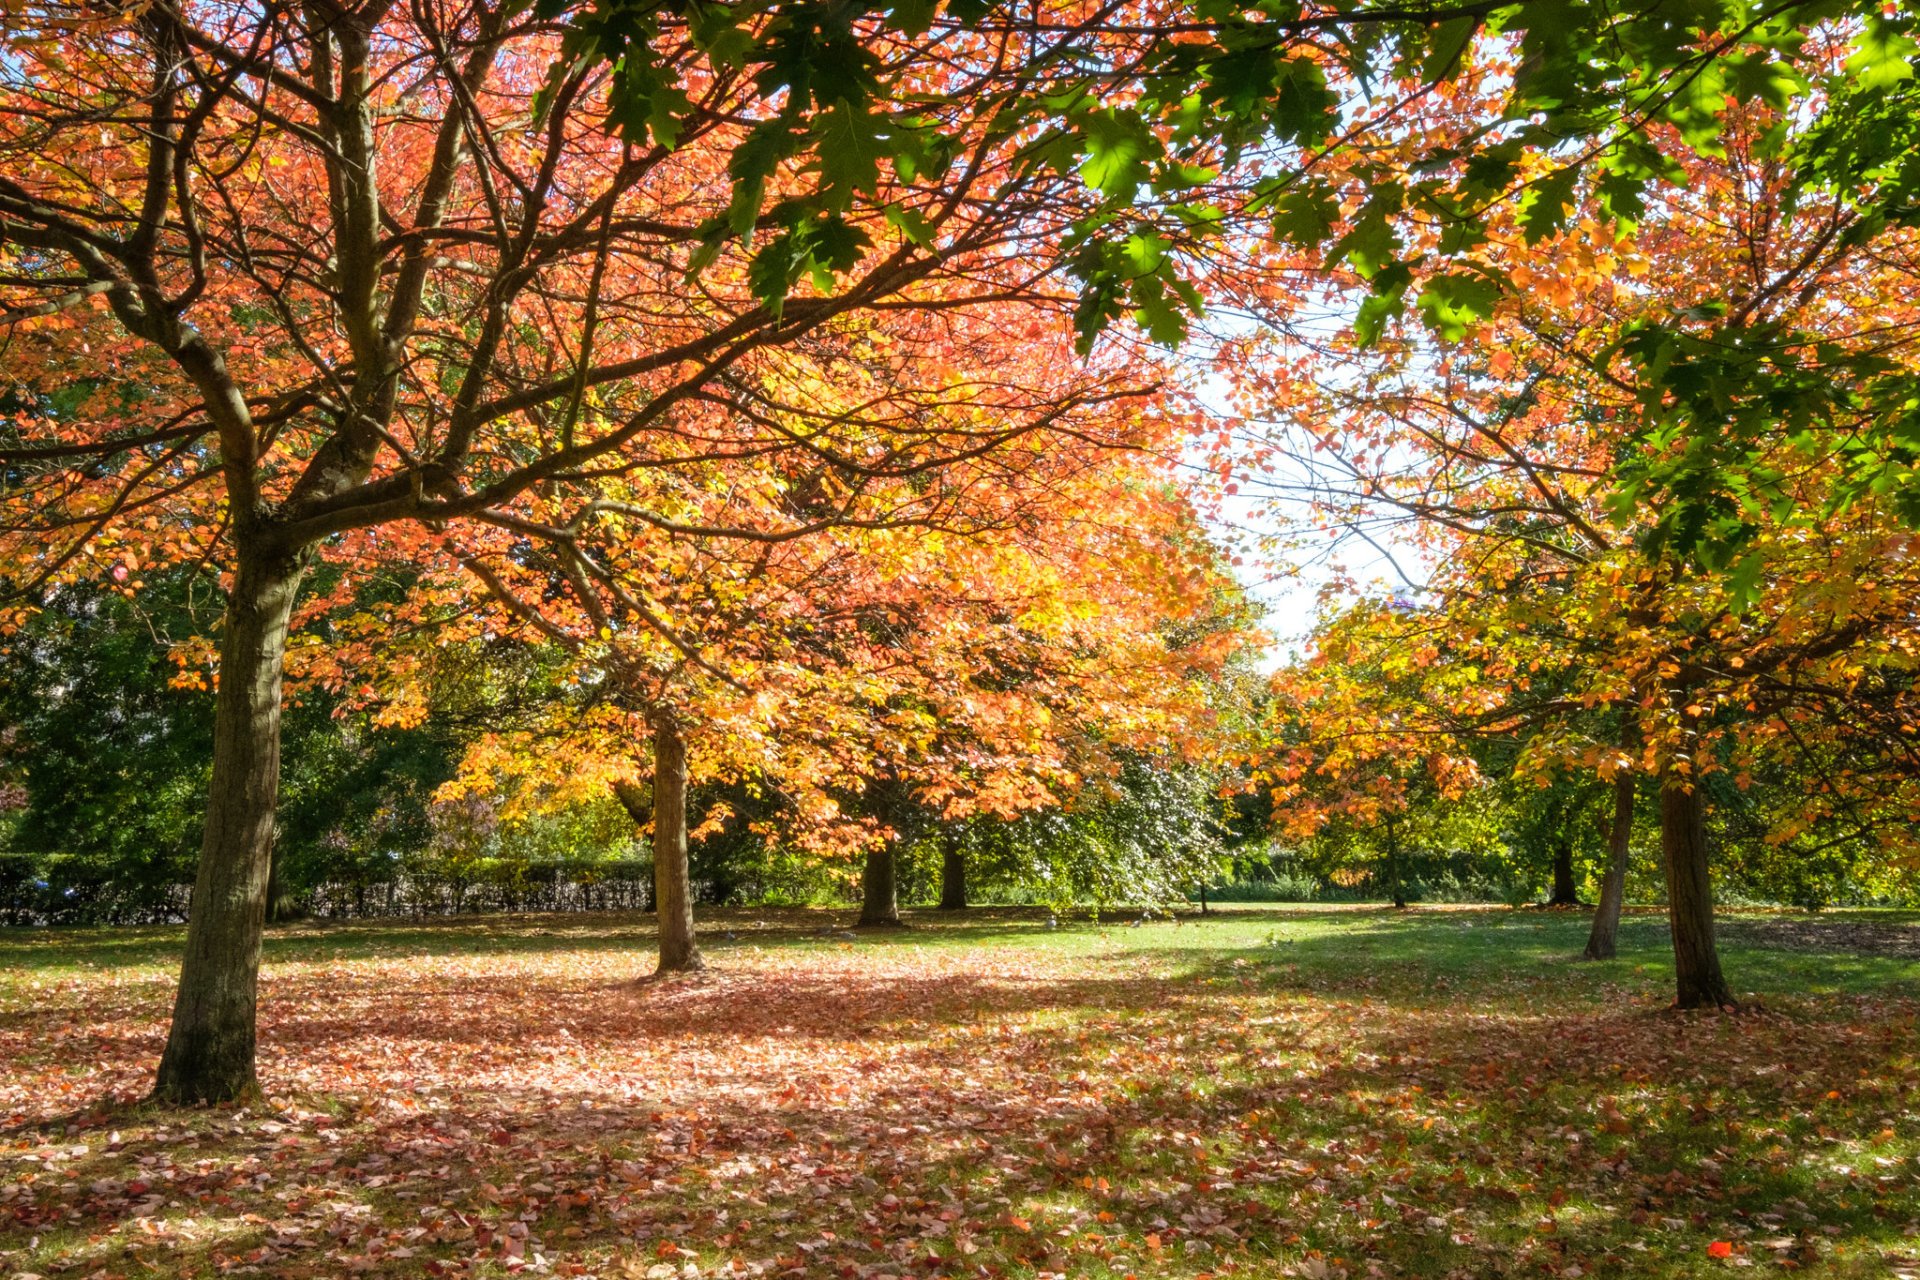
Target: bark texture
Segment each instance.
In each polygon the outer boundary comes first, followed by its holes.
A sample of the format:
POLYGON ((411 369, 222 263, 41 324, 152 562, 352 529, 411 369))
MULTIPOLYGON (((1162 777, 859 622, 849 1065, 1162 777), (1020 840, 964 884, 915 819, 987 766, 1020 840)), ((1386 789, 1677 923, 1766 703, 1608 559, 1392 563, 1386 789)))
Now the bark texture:
POLYGON ((1608 862, 1583 958, 1596 961, 1610 959, 1616 955, 1617 935, 1624 903, 1624 885, 1630 852, 1637 783, 1632 772, 1622 770, 1614 779, 1614 802, 1611 825, 1607 834, 1608 862))
POLYGON ((858 924, 862 927, 896 927, 902 924, 898 903, 896 865, 892 845, 882 845, 868 850, 862 877, 862 907, 858 924))
POLYGON ((206 817, 179 987, 153 1094, 158 1101, 178 1104, 225 1103, 255 1092, 256 994, 279 782, 282 673, 289 619, 303 573, 294 559, 255 560, 242 557, 228 602, 215 713, 214 754, 206 817))
POLYGON ((957 841, 948 841, 943 852, 941 887, 939 908, 944 911, 962 910, 968 908, 965 855, 957 841))
POLYGON ((1671 773, 1664 776, 1661 794, 1662 844, 1676 972, 1676 1008, 1737 1008, 1736 1002, 1720 968, 1715 937, 1710 877, 1705 836, 1705 797, 1696 780, 1671 773))
POLYGON ((706 967, 695 939, 690 878, 686 810, 688 775, 685 738, 678 724, 665 714, 652 717, 655 764, 653 779, 653 832, 655 900, 659 931, 659 968, 660 973, 697 970, 706 967))

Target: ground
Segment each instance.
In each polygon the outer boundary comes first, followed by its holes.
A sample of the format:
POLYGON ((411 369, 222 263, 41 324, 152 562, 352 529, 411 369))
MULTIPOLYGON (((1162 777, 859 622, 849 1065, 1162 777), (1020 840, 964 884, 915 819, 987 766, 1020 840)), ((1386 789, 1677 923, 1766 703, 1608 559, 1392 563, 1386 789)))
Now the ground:
POLYGON ((272 1277, 550 1274, 613 1277, 1047 1277, 1698 1276, 1739 1268, 1843 1277, 1920 1274, 1920 921, 1911 916, 1739 916, 1723 930, 1729 976, 1761 1006, 1740 1016, 1669 1014, 1662 920, 1631 916, 1618 962, 1579 964, 1585 917, 1535 911, 1236 908, 1202 920, 1048 922, 1044 913, 920 914, 909 931, 844 939, 824 913, 734 912, 705 920, 708 973, 649 983, 651 930, 636 916, 567 916, 287 927, 270 933, 262 995, 261 1102, 240 1111, 165 1111, 137 1103, 160 1051, 180 933, 170 930, 0 931, 0 1277, 257 1274, 272 1277))

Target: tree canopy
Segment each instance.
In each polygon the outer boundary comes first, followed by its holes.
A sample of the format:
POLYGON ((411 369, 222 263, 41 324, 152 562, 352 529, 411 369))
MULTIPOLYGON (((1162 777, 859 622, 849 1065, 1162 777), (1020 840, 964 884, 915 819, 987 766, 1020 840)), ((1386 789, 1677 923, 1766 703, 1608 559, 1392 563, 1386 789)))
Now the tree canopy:
MULTIPOLYGON (((568 1, 4 2, 0 57, 0 623, 27 668, 7 685, 9 751, 32 752, 128 716, 135 771, 206 791, 197 855, 175 803, 154 842, 194 869, 188 944, 158 1095, 219 1102, 252 1090, 261 925, 305 845, 397 895, 405 857, 452 848, 451 901, 485 861, 520 895, 537 845, 551 885, 583 841, 647 852, 666 968, 695 965, 693 871, 707 837, 783 874, 860 853, 877 916, 923 849, 1103 899, 1201 885, 1236 855, 1246 813, 1269 805, 1284 840, 1342 839, 1402 886, 1402 839, 1549 848, 1564 899, 1575 845, 1607 848, 1609 886, 1626 876, 1637 777, 1656 790, 1683 1005, 1732 1003, 1713 950, 1710 859, 1727 803, 1784 860, 1845 845, 1884 887, 1910 855, 1913 478, 1914 18, 1875 2, 1074 4, 568 1), (1255 689, 1256 623, 1215 524, 1224 494, 1268 486, 1288 527, 1393 533, 1424 579, 1412 598, 1339 600, 1304 658, 1255 689), (1564 829, 1613 795, 1606 839, 1577 842, 1564 829), (306 808, 330 786, 356 804, 306 808)), ((9 807, 18 841, 125 848, 39 761, 9 807)))

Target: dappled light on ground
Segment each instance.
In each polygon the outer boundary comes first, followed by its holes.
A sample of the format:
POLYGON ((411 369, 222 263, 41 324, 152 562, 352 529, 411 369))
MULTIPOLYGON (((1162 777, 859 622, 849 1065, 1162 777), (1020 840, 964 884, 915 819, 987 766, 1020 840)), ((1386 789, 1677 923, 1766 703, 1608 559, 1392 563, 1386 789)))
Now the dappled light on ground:
POLYGON ((1860 953, 1826 950, 1759 917, 1730 929, 1736 983, 1792 972, 1796 991, 1742 1017, 1668 1015, 1655 918, 1630 918, 1620 962, 1573 964, 1584 920, 1536 913, 1267 910, 1178 923, 1072 922, 1055 931, 1033 916, 924 917, 907 933, 843 941, 806 913, 735 912, 713 926, 709 973, 650 982, 649 928, 638 917, 530 918, 441 925, 290 928, 271 940, 262 1001, 262 1101, 241 1111, 166 1111, 136 1105, 162 1043, 174 941, 169 933, 0 934, 0 1275, 435 1275, 768 1276, 1693 1275, 1734 1267, 1875 1276, 1920 1266, 1920 1072, 1910 923, 1873 922, 1893 944, 1860 953))

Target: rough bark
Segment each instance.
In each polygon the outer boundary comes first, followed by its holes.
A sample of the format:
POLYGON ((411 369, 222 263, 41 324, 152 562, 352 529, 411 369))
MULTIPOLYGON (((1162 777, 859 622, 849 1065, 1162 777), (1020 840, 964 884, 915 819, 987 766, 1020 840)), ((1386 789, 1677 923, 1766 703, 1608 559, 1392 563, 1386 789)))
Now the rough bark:
POLYGON ((1721 970, 1715 939, 1710 877, 1705 837, 1705 794, 1695 779, 1670 772, 1663 779, 1661 798, 1662 844, 1676 972, 1675 1008, 1737 1008, 1737 1004, 1721 970))
POLYGON ((214 757, 203 836, 181 974, 170 1030, 153 1089, 157 1101, 182 1104, 227 1102, 255 1092, 256 996, 279 779, 282 676, 288 625, 302 574, 297 559, 242 556, 227 606, 215 716, 214 757))
POLYGON ((873 847, 867 854, 862 877, 862 907, 858 925, 862 927, 897 927, 903 924, 898 907, 896 866, 893 847, 889 844, 873 847))
POLYGON ((968 907, 965 854, 958 841, 950 840, 946 843, 943 854, 941 886, 939 908, 944 911, 964 910, 968 907))
POLYGON ((685 738, 678 724, 667 714, 651 717, 655 761, 652 798, 655 901, 659 932, 659 973, 699 970, 706 966, 695 939, 689 864, 686 808, 688 775, 685 738))
POLYGON ((1624 903, 1624 885, 1630 852, 1633 816, 1637 785, 1635 775, 1623 769, 1614 780, 1614 807, 1610 827, 1607 834, 1608 862, 1583 958, 1596 961, 1615 958, 1617 935, 1624 903))

